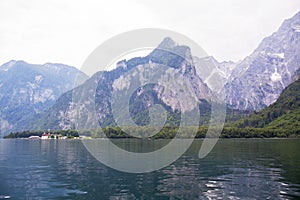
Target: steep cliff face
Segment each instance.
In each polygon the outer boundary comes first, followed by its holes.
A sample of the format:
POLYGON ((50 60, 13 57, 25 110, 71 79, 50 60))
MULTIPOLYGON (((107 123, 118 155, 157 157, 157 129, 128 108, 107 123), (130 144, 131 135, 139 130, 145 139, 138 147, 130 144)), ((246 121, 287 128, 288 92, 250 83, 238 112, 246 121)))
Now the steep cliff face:
POLYGON ((300 11, 292 18, 284 21, 279 30, 270 36, 265 38, 258 47, 252 54, 236 65, 229 78, 226 87, 227 102, 235 108, 257 110, 261 109, 271 104, 276 101, 282 91, 286 87, 292 82, 295 75, 300 67, 300 11))
MULTIPOLYGON (((176 113, 190 111, 196 107, 192 104, 180 105, 179 98, 188 98, 188 96, 183 96, 188 90, 195 95, 192 97, 199 101, 203 99, 212 99, 212 92, 208 87, 201 79, 196 72, 193 59, 189 47, 178 45, 170 38, 165 38, 158 47, 151 52, 148 56, 133 58, 127 61, 125 60, 119 62, 116 69, 109 71, 99 72, 83 84, 69 93, 81 93, 82 96, 91 96, 90 100, 86 99, 80 106, 81 114, 81 120, 86 120, 92 118, 87 111, 91 109, 95 109, 95 113, 100 124, 104 126, 115 124, 111 102, 114 101, 113 97, 113 92, 122 90, 131 87, 130 83, 139 86, 134 89, 127 100, 123 95, 124 100, 119 103, 125 102, 125 104, 129 104, 130 114, 137 124, 142 125, 149 123, 149 108, 156 104, 162 105, 169 113, 169 118, 174 118, 178 121, 179 119, 175 117, 176 113), (95 108, 90 108, 91 102, 95 103, 95 108), (94 94, 90 93, 92 87, 95 87, 94 94), (97 81, 96 87, 91 85, 97 81), (169 83, 170 88, 163 84, 169 83)), ((53 129, 67 129, 72 127, 74 122, 70 119, 74 113, 74 107, 80 105, 74 105, 74 98, 73 100, 65 94, 57 102, 48 112, 47 117, 42 117, 42 124, 49 126, 53 129)))
POLYGON ((37 65, 29 64, 23 61, 14 61, 14 60, 4 64, 0 68, 0 108, 1 106, 0 114, 1 132, 6 132, 12 130, 16 130, 20 129, 24 126, 23 122, 33 115, 40 113, 54 104, 56 99, 63 93, 73 88, 74 81, 76 77, 83 80, 87 78, 87 76, 78 70, 76 68, 60 64, 53 64, 49 63, 42 65, 37 65))

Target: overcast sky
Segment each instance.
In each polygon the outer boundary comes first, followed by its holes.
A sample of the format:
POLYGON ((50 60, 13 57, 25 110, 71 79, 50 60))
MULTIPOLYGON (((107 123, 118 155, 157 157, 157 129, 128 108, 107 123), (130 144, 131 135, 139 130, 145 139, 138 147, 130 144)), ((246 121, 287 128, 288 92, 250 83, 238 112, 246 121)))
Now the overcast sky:
POLYGON ((284 20, 291 17, 300 10, 300 0, 294 0, 188 0, 174 0, 170 1, 158 0, 143 1, 139 0, 109 0, 105 1, 93 0, 76 1, 62 0, 0 0, 0 60, 1 64, 13 59, 26 61, 30 63, 36 63, 57 62, 80 67, 92 50, 109 38, 117 34, 137 28, 166 28, 183 34, 200 44, 207 53, 216 57, 219 61, 228 60, 236 61, 250 54, 258 45, 262 39, 276 31, 284 20))

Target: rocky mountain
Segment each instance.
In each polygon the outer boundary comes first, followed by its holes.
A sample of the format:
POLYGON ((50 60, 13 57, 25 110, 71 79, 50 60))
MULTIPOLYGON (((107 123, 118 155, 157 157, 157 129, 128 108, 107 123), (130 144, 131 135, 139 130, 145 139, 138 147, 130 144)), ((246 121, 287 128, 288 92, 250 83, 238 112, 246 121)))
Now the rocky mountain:
POLYGON ((10 131, 21 130, 27 129, 27 123, 34 123, 30 119, 36 114, 40 113, 54 104, 58 97, 65 92, 73 88, 74 81, 76 77, 83 80, 87 79, 86 75, 73 67, 61 64, 48 63, 41 65, 30 64, 23 61, 17 61, 13 60, 0 66, 0 129, 1 133, 6 133, 10 131))
POLYGON ((276 102, 272 104, 268 107, 241 120, 236 123, 235 126, 241 128, 264 128, 274 130, 278 130, 285 131, 289 133, 300 134, 300 78, 283 90, 282 94, 279 97, 276 102))
POLYGON ((194 56, 193 58, 196 68, 200 70, 202 72, 198 74, 202 80, 209 80, 214 72, 217 72, 218 74, 219 80, 215 80, 215 81, 219 81, 222 85, 225 85, 227 82, 232 72, 235 68, 237 65, 238 64, 231 61, 225 62, 227 61, 221 62, 219 62, 212 56, 203 57, 201 58, 194 56))
MULTIPOLYGON (((134 77, 126 76, 127 72, 133 69, 140 73, 143 67, 147 65, 151 65, 158 71, 162 65, 166 65, 177 71, 173 73, 184 75, 181 77, 176 77, 181 84, 191 88, 197 95, 197 99, 204 99, 211 96, 211 92, 207 86, 212 72, 217 71, 220 75, 218 81, 225 86, 226 102, 232 109, 243 110, 259 110, 273 103, 284 89, 286 87, 295 80, 295 76, 299 71, 300 56, 299 51, 300 43, 300 12, 292 18, 284 21, 284 22, 277 32, 264 39, 255 51, 249 56, 237 63, 231 62, 219 62, 211 56, 202 58, 194 57, 191 53, 189 47, 177 45, 170 38, 166 38, 155 50, 145 57, 119 61, 117 69, 107 72, 102 72, 93 78, 97 77, 94 81, 98 82, 96 94, 96 107, 99 122, 105 125, 109 125, 114 124, 110 102, 112 95, 112 91, 120 85, 125 85, 134 77), (160 49, 168 49, 174 52, 163 51, 160 49), (210 66, 217 67, 212 71, 210 66), (201 73, 196 73, 197 68, 201 73)), ((141 116, 137 113, 148 113, 147 109, 153 105, 158 103, 162 104, 170 111, 174 111, 178 110, 178 104, 172 94, 167 92, 156 85, 152 85, 145 88, 141 88, 142 93, 138 92, 134 93, 133 98, 141 105, 134 106, 130 106, 133 118, 139 123, 144 124, 149 120, 145 115, 141 116)), ((59 99, 52 109, 47 113, 48 117, 41 117, 42 120, 40 128, 47 127, 58 129, 68 129, 74 127, 71 121, 74 111, 71 101, 72 96, 71 92, 61 98, 70 97, 67 103, 63 99, 59 99)), ((87 91, 89 87, 83 86, 87 91)), ((89 106, 85 104, 82 109, 89 106)), ((91 118, 91 116, 86 116, 83 118, 91 118)), ((135 102, 131 98, 130 102, 135 102)), ((140 77, 141 80, 146 77, 140 77)))
POLYGON ((209 116, 209 103, 206 99, 213 99, 217 96, 209 85, 213 81, 225 86, 226 102, 232 108, 229 112, 235 113, 239 110, 260 110, 274 103, 284 89, 296 79, 300 69, 300 11, 292 18, 284 21, 279 30, 263 40, 250 56, 236 63, 232 62, 219 62, 212 56, 199 58, 192 55, 189 47, 182 45, 178 45, 170 38, 166 38, 147 56, 120 61, 115 70, 98 72, 80 86, 63 94, 61 94, 73 87, 68 83, 73 83, 75 70, 58 64, 30 65, 21 61, 12 61, 0 67, 0 102, 2 106, 1 113, 1 130, 8 130, 15 127, 19 130, 24 129, 73 129, 76 123, 83 123, 98 127, 98 122, 104 126, 114 125, 120 121, 114 119, 114 110, 111 101, 114 97, 114 92, 119 91, 121 99, 126 97, 125 101, 119 101, 115 99, 119 107, 124 107, 131 112, 124 114, 125 118, 132 118, 136 124, 143 125, 150 123, 150 108, 157 104, 162 105, 164 109, 168 111, 167 115, 168 123, 178 123, 180 119, 180 112, 191 111, 195 106, 191 104, 181 106, 177 99, 183 97, 184 91, 192 91, 194 97, 202 107, 202 114, 209 116), (131 91, 131 97, 125 92, 120 92, 131 87, 130 84, 143 85, 131 91), (36 114, 37 123, 31 124, 27 117, 36 114), (170 85, 175 92, 162 85, 171 80, 170 85), (78 115, 78 106, 80 107, 79 114, 82 121, 78 122, 74 117, 78 115), (211 75, 217 72, 219 76, 217 79, 211 75), (74 101, 74 93, 77 97, 79 102, 74 101), (89 110, 96 110, 91 114, 89 110), (48 107, 48 111, 42 111, 48 107), (215 67, 212 71, 211 66, 215 67))
POLYGON ((294 81, 300 69, 300 12, 299 12, 291 18, 284 21, 284 22, 277 31, 270 36, 263 39, 259 46, 255 49, 253 53, 244 59, 238 62, 219 62, 212 56, 202 58, 194 57, 192 58, 197 69, 201 69, 201 73, 199 75, 202 80, 207 80, 211 74, 211 70, 207 70, 212 62, 221 76, 220 81, 224 84, 226 93, 226 103, 234 109, 247 110, 259 110, 266 107, 275 102, 283 90, 285 88, 294 81))
MULTIPOLYGON (((196 72, 192 55, 189 47, 181 45, 177 45, 171 38, 165 38, 148 56, 133 58, 127 61, 125 60, 118 62, 116 69, 109 71, 98 72, 83 84, 76 88, 64 94, 58 99, 53 107, 40 117, 39 127, 35 127, 35 129, 43 129, 51 127, 51 129, 67 129, 74 128, 74 123, 83 123, 81 124, 96 123, 94 127, 99 127, 98 122, 103 126, 109 126, 124 123, 114 117, 114 105, 116 110, 124 110, 118 114, 119 119, 123 114, 125 119, 132 118, 135 123, 139 125, 145 125, 150 123, 149 108, 159 103, 167 112, 166 116, 167 120, 167 124, 175 124, 179 122, 181 112, 189 112, 199 105, 193 104, 193 99, 186 104, 182 105, 177 99, 190 98, 195 98, 198 103, 204 107, 207 106, 207 102, 213 98, 212 92, 209 88, 201 79, 196 72), (79 112, 81 122, 74 121, 74 115, 78 115, 79 112), (195 96, 184 95, 190 90, 195 96), (96 119, 94 122, 89 122, 89 119, 96 119), (129 113, 121 113, 129 109, 129 113), (95 110, 95 113, 90 113, 91 110, 95 110), (79 99, 74 101, 74 96, 79 99), (90 107, 94 103, 96 107, 90 107), (77 106, 77 111, 73 109, 77 106)), ((156 115, 155 119, 162 117, 156 115)), ((88 126, 93 128, 93 125, 88 126)))
POLYGON ((231 74, 226 85, 226 95, 227 103, 231 105, 235 108, 242 109, 259 110, 275 102, 285 87, 292 83, 294 77, 300 67, 300 12, 290 19, 285 20, 277 32, 274 33, 270 36, 263 39, 263 40, 254 52, 236 65, 231 74))

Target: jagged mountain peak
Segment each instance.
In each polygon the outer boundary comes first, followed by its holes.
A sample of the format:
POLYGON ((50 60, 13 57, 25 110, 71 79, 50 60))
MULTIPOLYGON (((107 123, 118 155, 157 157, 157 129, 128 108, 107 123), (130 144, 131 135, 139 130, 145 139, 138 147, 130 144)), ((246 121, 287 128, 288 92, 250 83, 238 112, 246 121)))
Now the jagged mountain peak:
POLYGON ((176 45, 177 47, 177 45, 173 39, 169 37, 165 37, 161 43, 159 44, 157 48, 164 49, 171 49, 175 47, 176 45))
POLYGON ((273 103, 278 97, 284 88, 288 86, 293 80, 294 75, 300 67, 300 54, 299 56, 300 48, 300 12, 299 12, 291 18, 284 21, 284 22, 277 31, 270 36, 263 39, 259 45, 250 56, 247 56, 242 62, 238 63, 236 68, 233 71, 226 86, 227 92, 227 102, 235 108, 244 109, 259 110, 273 103))
MULTIPOLYGON (((208 99, 210 100, 213 96, 212 92, 208 86, 201 79, 196 72, 190 48, 183 45, 178 45, 170 38, 165 38, 150 54, 144 57, 137 57, 117 62, 117 68, 110 71, 105 71, 97 73, 80 86, 70 91, 74 94, 78 94, 82 91, 86 91, 85 95, 80 95, 79 99, 83 102, 78 104, 83 112, 79 114, 88 118, 91 99, 95 99, 96 109, 98 120, 103 125, 113 125, 112 112, 110 100, 113 91, 122 91, 136 81, 142 83, 150 77, 143 72, 146 68, 156 75, 150 74, 153 82, 157 73, 159 80, 168 83, 168 81, 175 81, 179 85, 173 84, 172 91, 159 84, 148 84, 142 86, 137 92, 132 94, 132 102, 136 106, 130 106, 132 113, 136 118, 139 123, 143 124, 147 118, 144 114, 154 104, 160 103, 171 112, 187 112, 195 108, 193 104, 180 105, 178 98, 186 91, 194 91, 194 98, 199 100, 208 99), (94 91, 90 89, 91 84, 96 84, 94 91), (163 76, 165 71, 168 76, 163 76), (90 91, 97 94, 89 93, 90 91), (86 99, 80 99, 81 97, 86 99)), ((38 128, 46 128, 67 129, 73 126, 71 117, 75 112, 74 107, 77 103, 72 102, 70 95, 62 95, 57 102, 41 119, 40 124, 46 125, 38 128)), ((84 122, 95 125, 94 122, 84 122)), ((128 102, 126 99, 122 102, 128 102)))
POLYGON ((290 43, 293 43, 293 41, 297 41, 298 38, 299 40, 300 34, 300 12, 296 13, 292 18, 284 20, 284 21, 277 31, 272 34, 271 36, 264 38, 257 48, 254 52, 254 53, 258 53, 262 52, 262 53, 266 52, 271 53, 285 53, 286 50, 290 48, 290 43))
POLYGON ((0 66, 0 70, 5 71, 9 70, 9 69, 15 65, 17 61, 13 60, 12 60, 8 62, 3 64, 3 65, 0 66))
POLYGON ((9 65, 13 65, 17 62, 19 61, 16 60, 11 60, 1 65, 1 67, 4 66, 9 65))
POLYGON ((282 25, 279 29, 279 31, 281 30, 293 28, 292 29, 296 28, 293 26, 295 25, 299 25, 300 23, 300 11, 298 12, 292 17, 288 19, 284 20, 283 24, 282 25))
POLYGON ((15 65, 26 64, 27 64, 25 61, 21 60, 10 60, 10 61, 5 63, 0 66, 0 69, 4 71, 6 71, 15 66, 15 65))
POLYGON ((174 42, 170 37, 166 37, 158 46, 158 47, 153 50, 147 57, 148 58, 152 61, 158 63, 167 65, 175 68, 179 68, 180 67, 183 60, 187 61, 188 65, 193 65, 193 58, 192 56, 190 47, 183 45, 179 45, 174 42))
POLYGON ((165 37, 161 43, 160 43, 156 49, 169 50, 171 50, 169 51, 185 58, 191 59, 191 51, 190 47, 189 47, 185 45, 180 45, 175 42, 171 37, 165 37))

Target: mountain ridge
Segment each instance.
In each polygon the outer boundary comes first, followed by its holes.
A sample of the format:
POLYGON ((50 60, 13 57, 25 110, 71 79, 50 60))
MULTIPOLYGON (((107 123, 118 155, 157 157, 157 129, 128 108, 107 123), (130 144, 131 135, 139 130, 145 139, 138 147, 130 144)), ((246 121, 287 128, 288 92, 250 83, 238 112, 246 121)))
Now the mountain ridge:
POLYGON ((300 79, 298 78, 297 80, 285 88, 277 100, 272 104, 268 107, 256 113, 254 113, 249 116, 234 123, 234 126, 241 128, 265 128, 271 130, 277 130, 288 131, 289 133, 300 134, 300 114, 299 116, 300 110, 300 79))
MULTIPOLYGON (((106 87, 101 87, 103 94, 97 94, 106 106, 108 105, 108 100, 104 94, 110 97, 114 81, 124 78, 127 71, 135 68, 140 71, 139 67, 152 64, 157 66, 169 66, 175 73, 180 74, 178 81, 184 83, 194 91, 198 99, 210 96, 211 91, 207 90, 207 84, 205 81, 210 75, 210 70, 204 69, 211 64, 215 66, 220 75, 220 82, 225 85, 226 102, 232 109, 236 109, 258 111, 274 103, 280 95, 282 91, 297 79, 300 69, 300 11, 291 18, 284 21, 277 31, 269 36, 264 38, 255 50, 248 56, 242 60, 235 63, 231 61, 218 62, 213 56, 208 56, 204 58, 199 58, 192 55, 190 47, 183 45, 179 45, 169 37, 164 38, 162 42, 148 55, 144 57, 138 57, 118 62, 116 69, 110 71, 98 72, 91 79, 90 84, 94 81, 99 81, 106 87), (196 67, 201 72, 196 75, 196 67)), ((37 114, 38 118, 43 119, 42 126, 33 128, 43 128, 70 129, 74 127, 71 123, 72 110, 71 108, 72 94, 73 90, 70 86, 67 92, 53 97, 49 97, 52 101, 52 105, 47 105, 47 113, 41 117, 41 109, 34 110, 33 114, 37 114), (51 118, 48 124, 46 115, 51 118), (61 106, 57 105, 58 101, 61 106), (55 113, 51 112, 55 109, 55 113)), ((168 109, 175 111, 178 107, 175 98, 169 93, 159 92, 162 90, 157 86, 152 86, 152 90, 143 88, 148 93, 152 91, 158 92, 159 96, 152 95, 149 105, 163 102, 168 109)), ((42 66, 48 69, 48 73, 60 73, 59 68, 63 68, 67 65, 51 63, 35 66, 42 66)), ((8 71, 15 65, 26 65, 26 62, 13 60, 4 64, 0 67, 0 71, 4 73, 8 71)), ((29 80, 25 79, 25 85, 29 82, 28 87, 37 87, 31 81, 33 80, 37 82, 41 81, 39 76, 33 76, 29 80)), ((97 107, 99 113, 105 110, 106 114, 99 114, 104 118, 111 114, 108 107, 97 107)), ((0 119, 2 130, 12 125, 1 116, 0 119)), ((145 109, 150 107, 144 105, 146 101, 144 101, 140 107, 145 109)), ((141 97, 135 94, 135 100, 139 101, 141 97)), ((0 82, 0 103, 1 101, 1 86, 4 84, 0 82)), ((42 98, 31 98, 40 102, 42 98)), ((33 64, 33 68, 27 71, 27 73, 36 68, 33 64)), ((66 76, 67 71, 60 72, 66 76)), ((21 122, 28 125, 25 119, 21 122)), ((0 79, 3 80, 8 77, 3 76, 0 79)), ((145 93, 145 97, 150 95, 145 93)), ((60 85, 64 85, 61 81, 60 85)), ((133 112, 137 113, 137 109, 133 112)))
MULTIPOLYGON (((94 81, 89 80, 84 84, 76 89, 81 92, 80 96, 90 96, 91 98, 87 98, 84 102, 81 109, 88 110, 91 99, 94 95, 85 93, 90 90, 87 82, 93 82, 97 80, 97 86, 93 86, 96 90, 95 98, 97 118, 102 126, 110 126, 116 123, 112 117, 111 98, 113 90, 118 90, 125 85, 135 78, 131 74, 139 73, 139 78, 138 82, 142 83, 147 78, 143 71, 143 67, 148 67, 154 73, 158 72, 165 73, 164 69, 168 69, 169 75, 174 74, 178 83, 182 83, 181 87, 186 87, 193 91, 197 99, 211 98, 211 92, 207 85, 199 78, 193 65, 191 52, 189 47, 182 45, 178 45, 170 38, 165 38, 150 54, 144 57, 138 57, 118 62, 118 68, 108 71, 98 72, 99 76, 95 75, 94 81), (132 73, 127 74, 130 70, 132 73), (85 88, 85 91, 80 88, 85 88), (128 81, 125 83, 121 82, 128 81)), ((169 113, 169 117, 173 116, 175 118, 176 112, 181 111, 189 110, 191 105, 185 105, 188 107, 178 107, 179 103, 177 99, 183 91, 178 88, 171 87, 177 91, 174 93, 161 86, 151 84, 140 87, 139 92, 134 93, 131 100, 135 106, 130 106, 133 117, 137 124, 148 123, 148 109, 155 104, 162 104, 169 113)), ((58 102, 65 101, 61 97, 54 106, 48 111, 52 119, 56 120, 56 125, 52 126, 57 129, 67 129, 74 126, 68 116, 72 116, 74 104, 70 101, 71 97, 69 96, 65 107, 61 107, 62 103, 58 102), (57 118, 62 119, 57 122, 57 118)), ((40 124, 51 121, 44 115, 40 124)), ((81 113, 82 118, 90 118, 88 113, 81 113)), ((77 92, 75 88, 73 94, 77 92)), ((40 129, 47 128, 42 126, 40 129)))
POLYGON ((263 39, 262 41, 254 51, 237 65, 232 72, 226 85, 225 84, 227 103, 238 109, 244 109, 259 110, 273 103, 279 96, 283 89, 293 82, 293 77, 300 67, 300 11, 291 18, 286 20, 285 20, 278 30, 271 35, 263 39))
POLYGON ((32 116, 41 112, 52 105, 61 94, 72 88, 76 77, 83 80, 87 78, 87 76, 76 68, 61 64, 57 64, 47 63, 42 65, 25 63, 25 61, 20 61, 12 60, 0 66, 0 104, 1 108, 0 113, 0 129, 1 133, 16 130, 21 130, 26 127, 22 125, 24 121, 28 121, 32 116))

